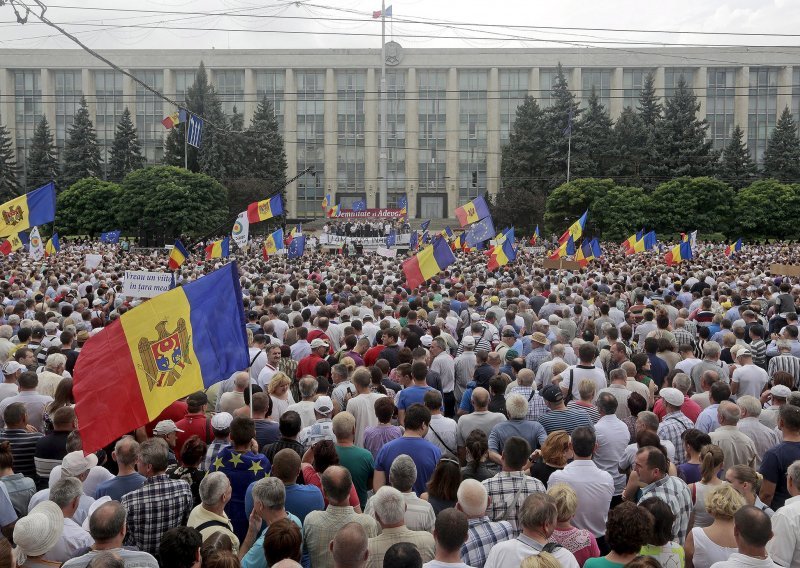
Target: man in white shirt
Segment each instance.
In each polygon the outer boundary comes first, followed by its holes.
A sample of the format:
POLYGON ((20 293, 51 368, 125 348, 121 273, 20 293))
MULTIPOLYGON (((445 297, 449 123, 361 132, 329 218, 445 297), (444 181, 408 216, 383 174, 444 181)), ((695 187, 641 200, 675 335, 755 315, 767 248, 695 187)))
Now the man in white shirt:
POLYGON ((561 373, 563 379, 560 385, 566 399, 571 388, 572 392, 572 396, 574 400, 580 400, 579 386, 582 380, 591 380, 596 386, 595 393, 607 387, 607 382, 604 371, 594 366, 594 362, 597 355, 596 347, 591 343, 583 343, 578 349, 579 364, 570 367, 561 373))
POLYGON ((253 335, 253 345, 249 347, 250 375, 251 381, 256 381, 261 371, 267 363, 267 357, 265 349, 268 344, 267 338, 261 333, 253 335))
POLYGON ((305 428, 312 425, 316 420, 316 416, 314 412, 314 405, 318 387, 318 383, 317 379, 306 376, 298 381, 298 387, 302 400, 288 406, 287 411, 291 410, 297 412, 301 420, 301 428, 305 428))
POLYGON ((441 380, 441 385, 445 407, 445 415, 449 417, 455 416, 455 398, 454 394, 455 380, 455 367, 454 362, 448 351, 446 341, 441 337, 437 337, 433 339, 430 348, 431 361, 430 364, 430 371, 438 373, 441 380))
POLYGON ((441 411, 443 400, 442 394, 438 390, 431 389, 425 393, 423 400, 424 405, 431 411, 431 419, 425 439, 438 447, 442 453, 442 457, 458 458, 457 443, 457 424, 453 419, 445 417, 441 411))
POLYGON ((545 493, 535 493, 528 496, 524 502, 520 516, 522 533, 516 538, 499 543, 492 548, 487 558, 484 568, 505 568, 519 566, 524 559, 544 551, 550 552, 560 564, 562 568, 579 568, 579 564, 572 553, 565 548, 551 545, 548 546, 548 540, 553 533, 557 523, 557 509, 554 499, 545 493))
POLYGON ((739 509, 734 516, 734 537, 737 544, 738 552, 731 554, 727 560, 714 563, 710 568, 740 568, 744 567, 775 568, 779 566, 770 557, 767 552, 767 545, 773 535, 770 519, 766 513, 754 506, 744 506, 739 509))
POLYGON ((593 430, 588 427, 579 427, 572 432, 570 446, 574 454, 574 460, 562 470, 553 472, 548 480, 548 489, 560 483, 565 483, 574 489, 578 497, 578 507, 572 523, 576 528, 588 530, 595 536, 602 551, 605 543, 604 538, 608 513, 612 499, 615 493, 615 480, 609 472, 599 468, 592 459, 598 440, 593 430))
POLYGON ((4 382, 0 384, 0 400, 14 396, 18 394, 17 380, 22 373, 27 370, 25 366, 14 360, 6 361, 2 366, 2 371, 4 378, 4 382))
POLYGON ((777 510, 772 518, 772 528, 774 535, 767 545, 766 549, 773 561, 781 566, 790 567, 800 566, 800 459, 788 467, 787 476, 787 489, 791 497, 785 501, 784 505, 777 510))
POLYGON ((266 348, 267 360, 262 370, 260 371, 256 381, 265 393, 273 376, 277 372, 281 357, 281 347, 278 345, 272 344, 266 348))
POLYGON ((45 560, 58 563, 67 561, 76 555, 78 551, 93 545, 94 541, 87 531, 72 518, 78 508, 83 491, 82 484, 78 478, 72 477, 66 477, 57 482, 50 490, 49 499, 62 509, 63 517, 63 531, 56 545, 43 556, 45 560))
POLYGON ((359 447, 363 447, 364 439, 364 431, 370 427, 377 426, 379 422, 375 412, 375 401, 379 398, 387 396, 377 392, 372 392, 370 388, 371 382, 371 372, 365 367, 358 367, 354 372, 351 379, 357 394, 352 398, 346 401, 346 410, 354 416, 356 422, 355 445, 359 447))
POLYGON ((750 350, 746 349, 741 349, 738 353, 736 358, 739 365, 733 373, 731 377, 731 393, 734 395, 750 395, 756 397, 760 396, 764 387, 769 380, 769 376, 765 370, 753 364, 753 359, 750 350))
POLYGON ((758 420, 762 410, 760 399, 752 396, 746 395, 738 398, 737 402, 740 412, 740 418, 737 424, 738 430, 750 438, 754 443, 756 450, 756 469, 760 466, 761 458, 766 451, 778 444, 781 440, 779 433, 776 429, 769 428, 758 420))
POLYGON ((596 445, 593 459, 597 467, 609 473, 614 481, 614 501, 621 501, 621 495, 626 483, 626 476, 619 471, 619 462, 628 444, 630 432, 626 424, 616 416, 618 401, 612 393, 604 392, 599 395, 596 405, 601 417, 595 425, 596 445))
POLYGON ((468 538, 468 520, 466 515, 458 509, 448 508, 440 512, 436 519, 433 535, 435 542, 435 556, 433 560, 423 564, 423 568, 471 568, 461 560, 461 548, 468 538))

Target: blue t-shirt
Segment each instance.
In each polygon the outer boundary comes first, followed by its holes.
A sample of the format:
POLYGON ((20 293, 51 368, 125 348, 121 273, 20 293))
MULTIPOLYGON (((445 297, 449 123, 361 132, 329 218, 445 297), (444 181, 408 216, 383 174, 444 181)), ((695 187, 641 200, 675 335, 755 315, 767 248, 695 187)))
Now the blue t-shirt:
POLYGON ((112 500, 121 501, 122 496, 126 494, 141 488, 146 480, 146 478, 137 472, 123 476, 117 476, 98 485, 95 491, 94 498, 98 499, 104 496, 109 496, 112 500))
MULTIPOLYGON (((247 553, 241 561, 241 568, 268 568, 264 551, 263 541, 268 528, 264 528, 261 533, 247 553)), ((296 516, 287 512, 288 518, 300 528, 302 536, 302 524, 296 516)))
POLYGON ((213 470, 223 472, 229 479, 232 489, 232 496, 225 508, 234 530, 241 543, 244 539, 248 528, 248 517, 245 513, 244 508, 245 493, 251 483, 267 476, 272 468, 268 459, 262 454, 235 451, 230 445, 221 449, 212 463, 213 470))
MULTIPOLYGON (((285 487, 286 492, 285 509, 289 512, 297 516, 303 524, 306 516, 309 512, 317 510, 323 511, 325 507, 323 496, 319 488, 313 485, 303 485, 293 484, 285 487)), ((245 512, 248 518, 253 509, 254 505, 252 494, 254 482, 248 486, 245 496, 245 512)))
POLYGON ((384 472, 388 481, 389 470, 396 457, 403 454, 410 456, 414 460, 417 470, 417 476, 413 489, 418 496, 427 491, 427 484, 441 456, 441 450, 436 446, 424 438, 410 437, 403 436, 386 444, 379 450, 375 460, 375 470, 384 472))
POLYGON ((769 481, 775 484, 775 492, 770 507, 775 511, 784 505, 785 501, 791 497, 787 489, 787 484, 786 477, 788 468, 791 464, 800 459, 800 442, 783 442, 765 452, 760 468, 760 472, 765 480, 769 481))
POLYGON ((418 403, 423 404, 425 394, 433 388, 429 386, 418 386, 414 385, 404 389, 399 394, 397 400, 397 405, 398 409, 405 410, 412 405, 418 403))

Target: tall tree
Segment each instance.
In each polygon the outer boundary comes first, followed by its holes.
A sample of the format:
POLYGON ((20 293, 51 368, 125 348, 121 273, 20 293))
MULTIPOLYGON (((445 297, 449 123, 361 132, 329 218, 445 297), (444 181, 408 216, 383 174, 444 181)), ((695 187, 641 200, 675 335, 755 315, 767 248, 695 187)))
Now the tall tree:
POLYGON ((532 230, 534 225, 542 223, 546 196, 547 163, 546 134, 546 122, 543 111, 532 97, 527 97, 523 103, 517 108, 515 121, 509 137, 509 143, 503 147, 501 163, 501 183, 493 209, 495 220, 500 225, 512 225, 523 229, 532 230))
POLYGON ((654 83, 654 74, 651 72, 646 76, 640 93, 637 107, 638 114, 641 119, 645 134, 642 147, 639 151, 642 157, 639 169, 642 184, 652 190, 658 183, 657 179, 660 160, 658 153, 657 141, 663 118, 663 107, 656 93, 654 83))
POLYGON ((247 176, 264 180, 267 192, 271 193, 285 185, 287 164, 283 138, 280 133, 272 104, 265 98, 259 104, 252 118, 244 137, 245 161, 247 165, 246 172, 247 176))
POLYGON ((642 185, 642 171, 646 157, 648 132, 644 122, 639 114, 632 107, 626 107, 616 122, 613 133, 613 143, 610 150, 613 156, 613 161, 609 168, 609 173, 618 183, 638 187, 642 185))
POLYGON ((20 194, 20 189, 17 175, 18 169, 11 138, 9 130, 0 121, 0 202, 4 202, 20 194))
MULTIPOLYGON (((198 161, 199 171, 214 178, 218 181, 230 177, 235 177, 235 170, 240 166, 232 158, 236 155, 230 142, 232 138, 232 130, 230 120, 223 110, 221 104, 212 87, 204 102, 204 122, 201 146, 198 153, 198 161), (230 171, 234 175, 229 175, 230 171)), ((190 159, 192 154, 192 148, 190 147, 190 159)))
POLYGON ((39 187, 51 181, 58 181, 58 175, 59 169, 52 135, 46 118, 43 114, 35 129, 28 154, 25 180, 27 189, 31 190, 39 187))
POLYGON ((788 107, 786 107, 782 113, 769 139, 763 160, 763 166, 764 176, 787 182, 800 182, 800 142, 797 131, 797 125, 788 107))
POLYGON ((250 171, 251 167, 247 155, 248 150, 243 114, 239 112, 235 105, 232 114, 230 117, 230 128, 227 134, 226 145, 227 158, 226 177, 227 180, 237 179, 245 177, 251 177, 250 171))
POLYGON ((132 120, 129 110, 126 106, 115 131, 115 135, 110 152, 108 175, 109 180, 119 182, 131 171, 144 167, 145 161, 141 151, 141 146, 138 140, 137 132, 132 120))
MULTIPOLYGON (((580 118, 581 111, 573 93, 570 91, 564 70, 559 62, 551 93, 551 106, 544 110, 545 128, 547 139, 547 189, 551 190, 565 182, 571 131, 571 143, 579 147, 581 143, 579 130, 576 125, 580 118)), ((581 165, 581 156, 572 156, 576 160, 571 162, 570 166, 579 172, 586 169, 581 165)))
POLYGON ((744 139, 743 131, 739 125, 736 125, 731 135, 731 139, 722 152, 719 167, 719 178, 728 183, 735 189, 740 189, 753 182, 757 175, 757 168, 751 159, 750 154, 744 139))
POLYGON ((663 120, 657 129, 656 144, 657 155, 656 160, 651 166, 654 173, 662 179, 670 179, 683 176, 698 177, 712 175, 716 167, 717 154, 712 147, 712 143, 706 136, 708 124, 705 118, 701 120, 697 118, 700 105, 695 94, 688 86, 685 80, 681 78, 673 96, 667 101, 663 120))
POLYGON ((102 178, 101 159, 95 129, 91 120, 86 99, 82 96, 80 105, 74 117, 73 124, 69 129, 64 154, 62 177, 62 183, 65 189, 80 179, 89 177, 102 178))
MULTIPOLYGON (((215 106, 213 102, 219 103, 213 86, 209 83, 208 76, 204 63, 201 61, 196 74, 194 82, 187 91, 185 102, 185 107, 191 112, 208 119, 208 106, 215 106)), ((184 167, 184 156, 186 123, 182 123, 170 130, 166 143, 164 159, 165 164, 184 167)), ((195 172, 200 171, 199 150, 188 145, 188 169, 195 172)), ((206 123, 203 128, 201 147, 206 146, 206 138, 210 125, 206 123)))
POLYGON ((656 127, 661 119, 663 108, 656 94, 654 84, 654 75, 651 71, 645 78, 639 98, 637 109, 645 125, 652 128, 656 127))
POLYGON ((580 120, 575 127, 580 131, 580 135, 574 148, 579 158, 578 167, 574 174, 581 176, 601 178, 608 174, 613 158, 611 151, 613 134, 613 123, 606 109, 601 103, 593 88, 580 120))

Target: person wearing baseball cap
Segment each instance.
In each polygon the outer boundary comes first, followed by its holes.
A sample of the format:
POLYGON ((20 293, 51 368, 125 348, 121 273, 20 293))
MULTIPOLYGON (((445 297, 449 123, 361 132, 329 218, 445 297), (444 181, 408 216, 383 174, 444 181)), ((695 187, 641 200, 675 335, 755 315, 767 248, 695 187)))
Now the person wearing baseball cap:
POLYGON ((225 412, 215 414, 211 419, 210 423, 214 438, 208 446, 205 458, 205 471, 212 471, 213 460, 222 448, 230 445, 230 426, 233 420, 233 416, 229 413, 225 412))
POLYGON ((4 376, 4 382, 0 384, 0 400, 17 395, 19 391, 17 381, 20 375, 28 369, 25 366, 14 360, 9 360, 2 365, 2 372, 4 376))
POLYGON ((788 399, 792 392, 790 388, 783 384, 775 384, 768 392, 769 396, 768 400, 770 404, 762 412, 759 416, 759 421, 766 426, 777 430, 779 413, 781 407, 786 404, 788 399))
POLYGON ((177 463, 176 456, 174 452, 177 441, 177 433, 183 433, 184 431, 178 428, 173 420, 161 420, 153 430, 153 436, 157 438, 161 438, 165 440, 169 448, 168 453, 168 461, 170 465, 177 463))
POLYGON ((311 376, 316 376, 316 365, 329 354, 330 344, 327 340, 317 337, 310 342, 311 353, 299 361, 295 377, 299 379, 306 375, 311 376))
POLYGON ((764 389, 764 387, 769 381, 769 375, 764 369, 754 364, 752 353, 749 349, 744 348, 739 350, 736 356, 736 361, 738 365, 731 376, 731 393, 738 396, 749 395, 759 398, 764 389))
POLYGON ((319 441, 328 440, 335 442, 336 438, 332 429, 332 418, 334 407, 333 402, 329 396, 319 396, 314 403, 314 409, 316 420, 312 425, 302 429, 297 439, 304 447, 307 450, 319 441))
POLYGON ((545 429, 548 435, 552 432, 558 430, 565 430, 570 435, 575 428, 582 426, 594 427, 592 422, 587 412, 579 408, 567 408, 564 402, 564 394, 559 386, 556 382, 560 377, 554 377, 554 383, 546 386, 542 391, 541 395, 550 411, 539 417, 539 421, 545 429))

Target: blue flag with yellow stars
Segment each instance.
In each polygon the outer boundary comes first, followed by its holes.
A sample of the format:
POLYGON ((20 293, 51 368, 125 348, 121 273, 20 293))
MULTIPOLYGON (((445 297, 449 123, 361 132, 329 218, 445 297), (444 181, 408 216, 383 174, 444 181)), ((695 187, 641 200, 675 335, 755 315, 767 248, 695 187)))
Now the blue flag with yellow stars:
POLYGON ((244 507, 246 490, 250 484, 267 476, 271 470, 271 463, 264 455, 259 453, 235 451, 231 445, 221 449, 212 463, 210 471, 219 471, 224 473, 230 481, 232 489, 232 496, 225 508, 233 526, 234 531, 241 543, 247 534, 248 520, 244 507))

